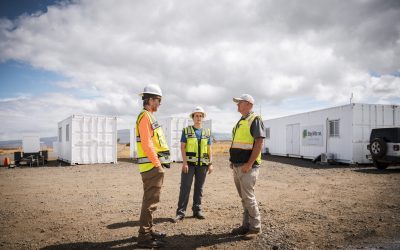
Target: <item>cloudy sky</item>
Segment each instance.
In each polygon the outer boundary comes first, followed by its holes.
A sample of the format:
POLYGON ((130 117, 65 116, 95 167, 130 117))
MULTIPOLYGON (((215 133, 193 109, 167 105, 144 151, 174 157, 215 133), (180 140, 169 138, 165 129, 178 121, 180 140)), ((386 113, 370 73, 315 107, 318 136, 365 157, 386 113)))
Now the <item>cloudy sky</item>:
POLYGON ((57 122, 73 114, 118 115, 118 129, 130 128, 142 106, 138 94, 146 84, 155 83, 160 85, 165 95, 157 117, 186 116, 195 105, 203 106, 212 120, 214 132, 228 132, 239 117, 231 97, 246 93, 253 95, 256 101, 255 111, 267 119, 307 111, 348 104, 353 92, 353 102, 392 104, 400 104, 400 1, 372 0, 345 1, 337 0, 320 1, 210 0, 153 1, 149 0, 78 0, 74 1, 26 0, 1 0, 0 8, 0 140, 20 139, 23 133, 38 133, 42 136, 56 136, 57 122))

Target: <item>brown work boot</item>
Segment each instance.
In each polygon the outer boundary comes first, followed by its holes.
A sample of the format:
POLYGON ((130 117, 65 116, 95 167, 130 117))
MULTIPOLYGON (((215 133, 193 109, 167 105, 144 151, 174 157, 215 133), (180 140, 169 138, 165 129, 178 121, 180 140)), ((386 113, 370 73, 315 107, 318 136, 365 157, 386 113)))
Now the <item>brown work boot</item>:
POLYGON ((243 239, 246 240, 252 240, 256 238, 261 234, 261 230, 249 230, 244 236, 243 234, 243 239))
POLYGON ((231 232, 232 235, 245 235, 249 230, 249 228, 242 226, 239 227, 234 229, 231 232))

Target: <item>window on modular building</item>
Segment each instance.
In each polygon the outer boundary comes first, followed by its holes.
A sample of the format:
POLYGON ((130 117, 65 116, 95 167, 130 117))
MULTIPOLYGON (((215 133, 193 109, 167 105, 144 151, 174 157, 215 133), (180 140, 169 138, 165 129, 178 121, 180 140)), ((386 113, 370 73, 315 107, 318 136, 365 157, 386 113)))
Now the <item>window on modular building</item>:
POLYGON ((67 124, 66 127, 66 141, 69 141, 69 124, 67 124))
POLYGON ((332 137, 339 137, 340 128, 339 121, 341 120, 333 120, 329 121, 329 136, 332 137))
POLYGON ((60 143, 62 140, 62 129, 60 126, 58 129, 58 135, 59 139, 58 137, 60 143))
POLYGON ((270 128, 266 128, 266 139, 270 139, 270 128))

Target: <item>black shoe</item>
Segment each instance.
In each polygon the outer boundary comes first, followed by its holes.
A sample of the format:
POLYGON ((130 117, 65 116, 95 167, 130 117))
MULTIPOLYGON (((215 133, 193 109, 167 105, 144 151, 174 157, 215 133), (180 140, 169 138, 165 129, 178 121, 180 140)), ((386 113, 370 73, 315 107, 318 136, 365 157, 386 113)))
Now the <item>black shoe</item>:
POLYGON ((237 228, 236 228, 231 231, 231 235, 245 235, 249 232, 249 228, 248 228, 241 226, 237 228))
POLYGON ((162 242, 157 240, 151 239, 143 241, 138 241, 137 243, 137 247, 144 248, 160 248, 165 246, 165 243, 162 242))
POLYGON ((195 213, 194 213, 193 217, 197 218, 198 219, 205 219, 205 216, 201 213, 203 212, 199 211, 195 213))
POLYGON ((180 214, 178 214, 173 220, 174 223, 176 223, 180 220, 183 220, 184 218, 184 216, 180 214))
POLYGON ((155 231, 150 233, 152 234, 151 235, 153 239, 162 239, 166 237, 167 235, 167 234, 163 232, 159 232, 155 231))

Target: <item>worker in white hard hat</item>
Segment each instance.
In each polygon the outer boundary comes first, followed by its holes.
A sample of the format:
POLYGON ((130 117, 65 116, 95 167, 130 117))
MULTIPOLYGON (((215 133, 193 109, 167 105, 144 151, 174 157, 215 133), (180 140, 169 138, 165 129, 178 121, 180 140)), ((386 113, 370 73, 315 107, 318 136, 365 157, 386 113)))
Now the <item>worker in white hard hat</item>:
POLYGON ((265 134, 264 125, 260 116, 255 114, 252 110, 255 100, 250 94, 243 94, 239 97, 233 98, 233 100, 237 105, 237 109, 241 116, 240 120, 237 122, 232 131, 232 144, 230 150, 230 157, 231 167, 233 171, 234 182, 242 202, 243 212, 242 225, 232 230, 232 234, 237 235, 243 235, 244 240, 249 240, 254 239, 261 234, 261 217, 254 191, 255 184, 258 177, 259 170, 261 163, 261 150, 265 134))
POLYGON ((160 199, 160 195, 164 177, 164 167, 169 167, 170 162, 169 157, 169 150, 162 128, 158 124, 154 116, 154 112, 156 112, 161 104, 162 92, 159 86, 155 85, 147 85, 141 94, 143 102, 143 109, 137 117, 136 126, 136 138, 138 158, 138 164, 143 183, 143 199, 140 217, 140 224, 138 240, 138 247, 149 248, 155 248, 162 247, 166 244, 162 239, 166 237, 165 233, 155 231, 153 227, 153 212, 157 209, 157 205, 160 199))
POLYGON ((193 212, 193 217, 199 219, 206 219, 202 211, 201 203, 203 194, 203 185, 204 185, 207 173, 209 174, 213 171, 211 145, 211 133, 210 129, 203 128, 202 124, 206 114, 203 108, 196 106, 189 116, 193 119, 194 126, 189 126, 183 129, 181 139, 181 150, 183 162, 182 166, 180 192, 179 197, 178 206, 174 220, 174 222, 184 219, 189 199, 191 187, 194 177, 194 189, 192 210, 193 212))

